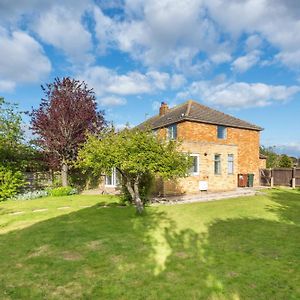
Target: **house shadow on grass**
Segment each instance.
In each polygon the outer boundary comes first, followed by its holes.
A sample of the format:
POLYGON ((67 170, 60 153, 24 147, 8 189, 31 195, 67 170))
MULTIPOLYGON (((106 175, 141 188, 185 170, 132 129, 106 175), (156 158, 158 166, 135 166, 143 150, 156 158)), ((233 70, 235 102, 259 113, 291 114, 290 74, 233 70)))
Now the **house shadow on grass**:
POLYGON ((299 285, 300 279, 300 229, 294 209, 300 210, 296 199, 280 203, 282 196, 275 194, 273 201, 279 204, 273 212, 278 214, 280 221, 244 218, 216 220, 208 226, 207 232, 202 234, 190 229, 178 230, 175 222, 157 208, 149 208, 144 216, 138 218, 131 207, 122 208, 114 207, 100 208, 92 207, 35 224, 28 228, 0 236, 0 249, 2 256, 0 263, 0 298, 15 299, 269 299, 300 299, 299 285), (160 255, 164 257, 163 266, 157 274, 156 271, 160 255), (159 228, 159 238, 153 234, 159 228))

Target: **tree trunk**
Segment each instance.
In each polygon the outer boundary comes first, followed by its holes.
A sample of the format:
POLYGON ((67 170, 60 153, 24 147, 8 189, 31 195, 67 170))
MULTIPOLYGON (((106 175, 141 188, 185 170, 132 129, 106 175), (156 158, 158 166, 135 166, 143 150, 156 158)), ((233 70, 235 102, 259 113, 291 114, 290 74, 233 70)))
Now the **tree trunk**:
POLYGON ((64 187, 68 186, 68 166, 64 160, 62 163, 61 172, 62 182, 62 186, 64 187))
POLYGON ((135 202, 136 208, 138 213, 141 214, 143 212, 144 208, 143 203, 140 197, 138 185, 139 185, 139 178, 138 176, 134 182, 134 186, 135 202))
POLYGON ((128 192, 129 192, 136 207, 137 212, 140 214, 142 213, 144 209, 142 201, 140 198, 140 196, 138 188, 139 181, 139 177, 137 177, 134 181, 133 186, 132 188, 131 182, 130 180, 126 180, 126 185, 128 192))

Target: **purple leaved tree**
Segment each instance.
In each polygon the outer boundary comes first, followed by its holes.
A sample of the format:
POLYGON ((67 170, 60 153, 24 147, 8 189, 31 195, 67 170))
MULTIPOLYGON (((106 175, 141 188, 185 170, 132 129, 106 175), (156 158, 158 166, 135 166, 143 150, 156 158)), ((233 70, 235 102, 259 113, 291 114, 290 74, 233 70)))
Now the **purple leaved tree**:
POLYGON ((42 100, 38 109, 33 109, 31 113, 31 128, 38 138, 37 140, 38 144, 48 155, 48 161, 54 160, 59 163, 62 177, 62 186, 68 186, 68 171, 72 163, 76 159, 79 147, 85 142, 87 133, 97 133, 105 126, 104 111, 97 111, 97 105, 95 95, 92 89, 88 89, 86 83, 67 77, 62 79, 56 78, 53 83, 42 86, 45 96, 42 100))

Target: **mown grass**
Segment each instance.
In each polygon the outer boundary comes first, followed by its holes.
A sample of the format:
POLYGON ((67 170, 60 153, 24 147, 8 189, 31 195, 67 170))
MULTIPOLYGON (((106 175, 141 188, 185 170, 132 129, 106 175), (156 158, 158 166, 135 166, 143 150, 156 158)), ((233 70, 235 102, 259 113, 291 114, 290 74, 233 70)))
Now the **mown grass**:
POLYGON ((136 217, 133 207, 108 206, 104 208, 105 203, 117 202, 118 198, 102 196, 73 196, 58 198, 49 198, 27 201, 11 201, 0 204, 0 270, 0 299, 300 299, 300 191, 272 190, 258 196, 203 203, 153 207, 147 207, 145 215, 136 217), (32 210, 48 207, 48 211, 32 213, 32 210), (9 215, 14 211, 25 211, 23 215, 9 215), (62 210, 56 208, 70 205, 70 208, 62 210))

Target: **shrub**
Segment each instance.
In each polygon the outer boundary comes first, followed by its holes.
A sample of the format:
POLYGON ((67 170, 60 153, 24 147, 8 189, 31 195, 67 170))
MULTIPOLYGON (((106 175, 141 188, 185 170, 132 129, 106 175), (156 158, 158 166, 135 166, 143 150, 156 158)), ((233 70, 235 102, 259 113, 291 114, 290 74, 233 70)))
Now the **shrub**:
POLYGON ((70 195, 77 194, 77 190, 76 189, 71 187, 72 186, 68 186, 66 187, 60 187, 48 190, 49 195, 57 197, 62 196, 66 196, 70 195))
POLYGON ((16 195, 14 198, 14 200, 28 200, 35 199, 48 196, 48 192, 45 190, 37 190, 35 191, 31 191, 21 194, 16 195))
POLYGON ((25 182, 24 181, 23 174, 19 171, 15 171, 7 167, 0 166, 0 201, 3 201, 16 195, 20 189, 24 186, 25 182))

